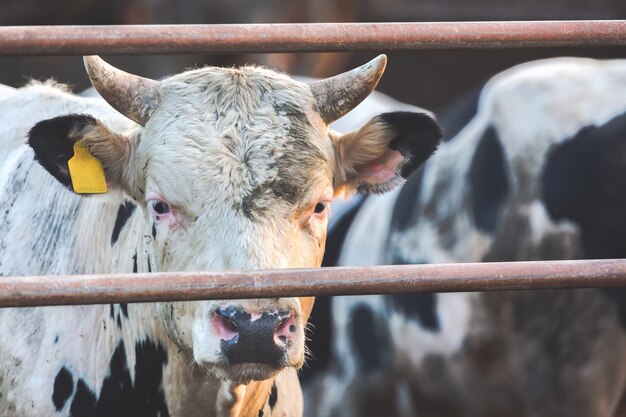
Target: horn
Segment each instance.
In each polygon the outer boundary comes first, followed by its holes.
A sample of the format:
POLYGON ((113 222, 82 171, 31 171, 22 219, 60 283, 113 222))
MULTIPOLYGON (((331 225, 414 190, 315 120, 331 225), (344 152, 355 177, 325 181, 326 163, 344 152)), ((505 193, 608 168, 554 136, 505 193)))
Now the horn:
POLYGON ((343 116, 355 107, 369 95, 376 87, 385 69, 387 60, 386 55, 382 54, 369 62, 359 67, 336 76, 309 83, 312 93, 316 100, 318 111, 325 123, 329 124, 343 116))
POLYGON ((159 94, 159 82, 154 80, 127 73, 114 67, 107 63, 98 56, 83 56, 85 68, 93 86, 104 99, 115 109, 128 118, 143 126, 148 120, 158 104, 159 94))

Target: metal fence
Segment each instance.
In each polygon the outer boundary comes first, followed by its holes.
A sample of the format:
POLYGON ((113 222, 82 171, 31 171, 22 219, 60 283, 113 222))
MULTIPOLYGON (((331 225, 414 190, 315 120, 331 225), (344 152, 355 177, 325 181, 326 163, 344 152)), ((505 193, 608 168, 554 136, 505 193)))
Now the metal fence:
POLYGON ((96 54, 174 54, 207 52, 250 53, 291 52, 385 51, 398 50, 518 48, 523 47, 626 46, 626 21, 517 21, 513 22, 450 22, 428 23, 349 23, 283 24, 197 25, 87 26, 54 26, 0 27, 0 55, 73 55, 96 54))
POLYGON ((268 270, 237 272, 153 273, 24 277, 0 277, 0 307, 78 304, 99 304, 115 302, 182 301, 205 299, 262 298, 302 296, 376 294, 438 292, 573 288, 626 286, 626 260, 581 260, 575 261, 513 262, 503 263, 472 263, 359 267, 335 267, 331 268, 268 270))
MULTIPOLYGON (((578 261, 554 261, 324 268, 318 269, 233 272, 123 274, 26 277, 0 277, 0 307, 75 304, 95 304, 115 302, 180 301, 184 300, 333 295, 380 294, 396 293, 542 289, 626 286, 626 260, 582 260, 578 261)), ((525 22, 287 24, 225 25, 76 26, 0 27, 0 55, 47 55, 185 53, 214 52, 308 52, 369 50, 379 52, 398 50, 585 46, 626 46, 626 21, 566 21, 536 22, 525 22)))

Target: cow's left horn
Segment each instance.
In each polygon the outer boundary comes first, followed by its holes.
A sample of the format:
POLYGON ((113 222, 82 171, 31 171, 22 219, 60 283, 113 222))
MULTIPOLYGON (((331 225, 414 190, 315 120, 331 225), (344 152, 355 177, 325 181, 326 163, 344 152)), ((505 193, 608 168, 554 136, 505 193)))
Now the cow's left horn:
POLYGON ((329 124, 343 116, 355 107, 369 95, 376 87, 385 69, 387 60, 386 55, 379 55, 379 56, 362 66, 336 76, 318 81, 312 82, 309 85, 317 103, 317 107, 318 111, 325 123, 329 124))
POLYGON ((114 108, 128 118, 143 126, 148 120, 158 103, 159 93, 159 82, 154 80, 131 74, 118 69, 105 62, 99 56, 84 56, 84 64, 91 82, 93 86, 104 99, 114 108))

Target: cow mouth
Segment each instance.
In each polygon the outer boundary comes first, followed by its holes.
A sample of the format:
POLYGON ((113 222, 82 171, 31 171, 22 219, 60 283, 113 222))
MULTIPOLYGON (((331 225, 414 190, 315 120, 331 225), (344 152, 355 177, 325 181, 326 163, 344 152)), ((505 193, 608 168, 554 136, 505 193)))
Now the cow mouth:
POLYGON ((240 363, 228 366, 223 370, 225 373, 227 378, 238 384, 246 384, 252 381, 262 381, 273 377, 284 368, 282 367, 278 367, 263 363, 240 363))

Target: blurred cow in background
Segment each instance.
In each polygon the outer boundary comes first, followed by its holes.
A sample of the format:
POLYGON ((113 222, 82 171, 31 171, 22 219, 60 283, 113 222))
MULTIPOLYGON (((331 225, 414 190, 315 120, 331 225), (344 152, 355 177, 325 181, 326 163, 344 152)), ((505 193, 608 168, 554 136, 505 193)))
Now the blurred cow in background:
MULTIPOLYGON (((352 265, 613 258, 626 257, 626 61, 597 61, 586 59, 563 58, 520 65, 495 77, 486 84, 479 95, 440 120, 442 127, 464 125, 457 134, 449 135, 433 158, 412 176, 401 189, 381 197, 369 197, 358 212, 344 240, 339 265, 352 265)), ((626 297, 623 289, 597 290, 579 290, 373 296, 333 298, 332 309, 333 329, 331 371, 309 386, 307 402, 308 416, 529 417, 608 417, 624 415, 623 395, 626 385, 626 297)))

